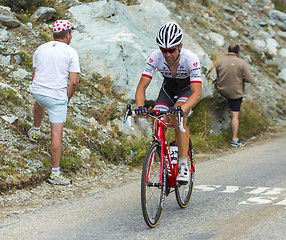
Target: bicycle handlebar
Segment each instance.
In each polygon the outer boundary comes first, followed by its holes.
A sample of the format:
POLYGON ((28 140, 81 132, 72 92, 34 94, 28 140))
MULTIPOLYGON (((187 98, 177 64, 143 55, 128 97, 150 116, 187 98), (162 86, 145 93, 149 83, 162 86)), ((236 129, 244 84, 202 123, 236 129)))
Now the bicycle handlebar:
MULTIPOLYGON (((132 127, 131 118, 132 116, 137 115, 134 113, 136 112, 131 110, 131 106, 129 103, 127 106, 126 114, 125 112, 124 121, 122 122, 127 123, 127 124, 130 130, 132 131, 135 129, 132 127)), ((178 124, 179 128, 182 133, 185 133, 186 131, 183 126, 183 118, 184 114, 181 109, 181 106, 179 106, 177 107, 178 113, 178 124)), ((169 114, 169 111, 151 110, 152 111, 147 111, 147 115, 152 116, 161 116, 169 114)))

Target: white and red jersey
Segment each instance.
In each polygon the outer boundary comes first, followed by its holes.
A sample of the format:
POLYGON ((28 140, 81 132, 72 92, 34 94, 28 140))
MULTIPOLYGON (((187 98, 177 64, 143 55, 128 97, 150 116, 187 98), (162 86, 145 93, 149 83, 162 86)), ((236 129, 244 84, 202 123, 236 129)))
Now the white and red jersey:
POLYGON ((186 84, 195 83, 202 83, 199 58, 192 51, 183 48, 180 53, 180 59, 178 65, 177 72, 175 78, 173 77, 165 59, 160 49, 153 51, 147 61, 147 63, 142 75, 151 79, 152 79, 156 69, 162 74, 164 78, 164 82, 166 82, 166 84, 176 88, 182 88, 186 86, 186 84))

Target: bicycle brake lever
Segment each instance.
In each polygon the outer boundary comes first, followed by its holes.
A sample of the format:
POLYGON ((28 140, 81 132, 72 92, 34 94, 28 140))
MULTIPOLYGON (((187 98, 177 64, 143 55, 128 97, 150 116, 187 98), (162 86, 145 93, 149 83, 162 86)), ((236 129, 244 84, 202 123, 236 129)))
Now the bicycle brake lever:
POLYGON ((134 129, 132 126, 131 119, 131 117, 133 113, 131 109, 131 105, 129 104, 128 103, 126 112, 125 114, 123 123, 127 123, 128 126, 131 131, 135 130, 134 129))
POLYGON ((185 133, 186 131, 183 126, 183 118, 184 114, 181 108, 181 106, 179 106, 177 107, 178 113, 178 122, 179 128, 182 133, 185 133))
POLYGON ((128 103, 126 113, 125 114, 123 123, 126 123, 128 118, 128 116, 132 116, 131 105, 129 104, 128 103))

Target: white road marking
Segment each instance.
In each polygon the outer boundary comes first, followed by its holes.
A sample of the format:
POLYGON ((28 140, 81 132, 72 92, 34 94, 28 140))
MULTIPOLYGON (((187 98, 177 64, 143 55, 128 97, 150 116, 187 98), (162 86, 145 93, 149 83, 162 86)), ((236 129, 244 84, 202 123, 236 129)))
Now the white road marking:
POLYGON ((240 186, 232 186, 212 185, 197 185, 199 186, 194 186, 194 191, 200 192, 204 192, 217 191, 220 193, 235 193, 241 191, 245 194, 258 195, 248 198, 244 201, 237 203, 243 205, 248 204, 271 204, 281 206, 286 206, 286 199, 282 200, 285 197, 286 193, 286 188, 278 188, 262 187, 258 187, 246 186, 248 187, 240 186), (248 192, 245 191, 248 190, 248 192))
POLYGON ((277 197, 252 197, 250 198, 249 198, 245 201, 238 203, 241 204, 249 204, 253 203, 258 204, 265 204, 272 203, 273 200, 277 199, 277 197))
POLYGON ((233 193, 237 191, 239 191, 240 187, 238 186, 226 186, 226 189, 224 191, 220 191, 218 192, 227 193, 233 193))
POLYGON ((212 191, 222 186, 220 185, 197 185, 199 186, 195 186, 194 189, 200 190, 203 191, 212 191))

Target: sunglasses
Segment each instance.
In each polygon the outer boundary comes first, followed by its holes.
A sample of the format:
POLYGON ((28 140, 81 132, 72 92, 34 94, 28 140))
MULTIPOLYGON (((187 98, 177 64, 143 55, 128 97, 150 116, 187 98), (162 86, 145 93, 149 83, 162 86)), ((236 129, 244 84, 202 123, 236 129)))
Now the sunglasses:
POLYGON ((171 54, 175 52, 177 49, 178 48, 168 49, 160 48, 161 52, 164 54, 166 54, 168 52, 171 54))

